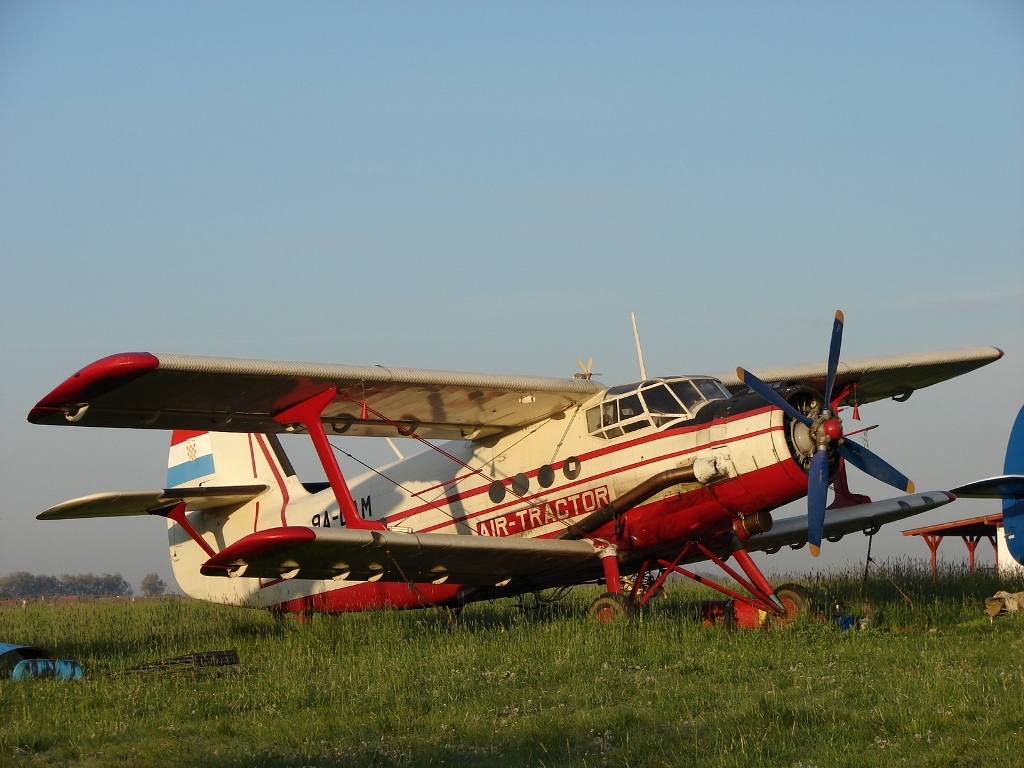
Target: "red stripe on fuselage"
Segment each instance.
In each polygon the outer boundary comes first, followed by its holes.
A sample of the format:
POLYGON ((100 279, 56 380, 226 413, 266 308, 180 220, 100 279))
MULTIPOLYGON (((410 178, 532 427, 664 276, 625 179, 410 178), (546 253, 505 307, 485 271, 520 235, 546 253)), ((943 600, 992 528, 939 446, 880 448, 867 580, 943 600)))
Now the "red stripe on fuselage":
POLYGON ((410 584, 383 582, 362 582, 309 596, 284 601, 275 606, 281 610, 292 613, 308 613, 313 612, 332 613, 351 612, 375 609, 410 609, 425 608, 452 602, 465 587, 461 585, 410 584))
MULTIPOLYGON (((569 489, 612 478, 616 475, 634 470, 641 467, 706 450, 710 448, 765 435, 782 429, 778 427, 773 427, 702 445, 617 467, 601 474, 593 475, 556 488, 546 494, 537 494, 533 496, 518 498, 511 502, 491 507, 421 529, 420 532, 429 533, 488 514, 493 514, 502 510, 524 504, 532 504, 538 500, 542 502, 553 493, 561 493, 569 489)), ((463 495, 448 497, 452 502, 478 495, 486 490, 486 486, 463 495)), ((412 513, 404 513, 388 520, 403 519, 418 511, 426 511, 430 507, 420 507, 412 513)))
MULTIPOLYGON (((721 426, 723 422, 706 422, 699 425, 682 427, 601 448, 577 456, 580 463, 649 443, 707 429, 713 426, 721 426)), ((761 435, 779 428, 771 428, 706 443, 685 451, 680 451, 647 460, 597 476, 590 476, 572 484, 560 486, 553 490, 558 492, 625 470, 679 456, 728 444, 735 441, 761 435)), ((483 485, 450 495, 444 495, 433 501, 386 517, 386 521, 393 524, 420 513, 437 508, 444 498, 448 505, 475 497, 488 491, 489 485, 483 485)), ((732 423, 773 410, 770 405, 732 417, 732 423)), ((489 508, 491 512, 540 498, 541 493, 530 497, 518 498, 508 503, 489 508)), ((440 488, 473 476, 466 475, 433 487, 440 488)), ((448 525, 478 516, 481 512, 443 524, 448 525)), ((535 478, 540 467, 524 472, 527 477, 535 478)), ((552 466, 557 469, 565 460, 552 466)), ((505 482, 511 482, 511 478, 506 478, 505 482)))
POLYGON ((274 476, 282 495, 282 504, 280 512, 281 522, 282 526, 287 526, 286 511, 290 498, 283 478, 278 469, 262 436, 257 434, 256 439, 271 470, 274 476))

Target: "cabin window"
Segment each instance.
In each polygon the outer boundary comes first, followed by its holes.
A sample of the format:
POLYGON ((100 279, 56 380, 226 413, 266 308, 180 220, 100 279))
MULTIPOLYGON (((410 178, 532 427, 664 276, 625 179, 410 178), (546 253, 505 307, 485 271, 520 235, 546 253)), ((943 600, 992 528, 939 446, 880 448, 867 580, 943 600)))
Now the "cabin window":
POLYGON ((651 425, 642 401, 636 393, 637 384, 614 389, 632 393, 620 398, 610 399, 586 411, 588 431, 597 436, 609 439, 645 428, 651 425))
POLYGON ((618 402, 616 399, 615 401, 607 402, 602 405, 602 426, 607 427, 614 425, 618 420, 618 402))
POLYGON ((555 475, 554 470, 551 465, 544 465, 539 468, 537 475, 537 479, 540 486, 544 488, 548 488, 554 483, 555 475))

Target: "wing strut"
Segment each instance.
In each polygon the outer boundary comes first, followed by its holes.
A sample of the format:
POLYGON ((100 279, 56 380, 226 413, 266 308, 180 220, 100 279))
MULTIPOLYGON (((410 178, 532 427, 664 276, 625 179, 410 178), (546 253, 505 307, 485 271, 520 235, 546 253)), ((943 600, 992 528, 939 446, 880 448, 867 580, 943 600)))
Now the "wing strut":
POLYGON ((325 390, 277 413, 273 417, 276 422, 283 424, 301 423, 311 438, 338 503, 345 524, 350 530, 361 529, 386 530, 386 526, 379 521, 361 519, 334 453, 328 440, 320 417, 328 404, 332 402, 337 394, 337 389, 332 386, 325 390))

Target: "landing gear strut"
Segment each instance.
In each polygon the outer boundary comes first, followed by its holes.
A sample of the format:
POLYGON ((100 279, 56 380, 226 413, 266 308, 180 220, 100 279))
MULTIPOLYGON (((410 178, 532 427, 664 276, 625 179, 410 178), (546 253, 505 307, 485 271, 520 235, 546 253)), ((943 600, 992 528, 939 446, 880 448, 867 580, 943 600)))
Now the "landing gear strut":
POLYGON ((617 558, 617 548, 613 545, 609 545, 599 553, 603 569, 607 591, 592 604, 589 610, 589 615, 597 620, 601 624, 610 624, 629 618, 635 614, 636 606, 632 599, 622 593, 621 578, 617 558))
MULTIPOLYGON (((704 545, 698 542, 688 542, 672 561, 658 559, 655 564, 663 569, 661 574, 639 600, 638 607, 642 607, 656 594, 670 574, 677 573, 777 619, 786 620, 802 611, 806 605, 806 593, 794 585, 787 585, 783 594, 773 589, 738 539, 734 539, 731 554, 743 572, 742 576, 704 545), (715 564, 748 592, 748 597, 679 566, 680 562, 695 549, 715 564)), ((637 577, 637 584, 644 580, 649 565, 646 561, 637 577)))

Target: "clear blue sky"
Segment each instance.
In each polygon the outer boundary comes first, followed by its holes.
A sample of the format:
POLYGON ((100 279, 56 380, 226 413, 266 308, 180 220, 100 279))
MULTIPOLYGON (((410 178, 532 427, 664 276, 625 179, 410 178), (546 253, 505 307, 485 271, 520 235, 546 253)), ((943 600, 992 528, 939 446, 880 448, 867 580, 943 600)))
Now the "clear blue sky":
MULTIPOLYGON (((570 376, 576 358, 593 356, 608 385, 637 377, 628 312, 636 311, 651 373, 709 372, 824 359, 833 310, 846 312, 846 357, 993 344, 1008 354, 989 369, 915 395, 907 404, 881 403, 864 410, 874 448, 925 488, 943 488, 999 472, 1006 437, 1024 393, 1024 6, 1017 2, 789 3, 69 3, 5 1, 0 14, 0 572, 120 571, 134 583, 154 569, 169 580, 164 531, 156 520, 40 523, 33 516, 55 502, 97 491, 162 486, 167 434, 31 427, 24 418, 36 400, 85 363, 114 352, 139 350, 570 376)), ((998 510, 993 503, 963 501, 920 519, 920 524, 998 510)), ((895 526, 876 543, 883 554, 926 554, 923 544, 904 541, 895 526)), ((825 565, 864 557, 860 536, 825 550, 825 565)), ((769 561, 778 569, 810 567, 806 551, 769 561)), ((391 454, 364 441, 346 448, 377 462, 391 454)), ((321 474, 303 446, 294 446, 306 477, 321 474)), ((888 492, 857 475, 854 484, 879 498, 888 492)), ((947 542, 944 555, 959 559, 963 549, 947 542)))

